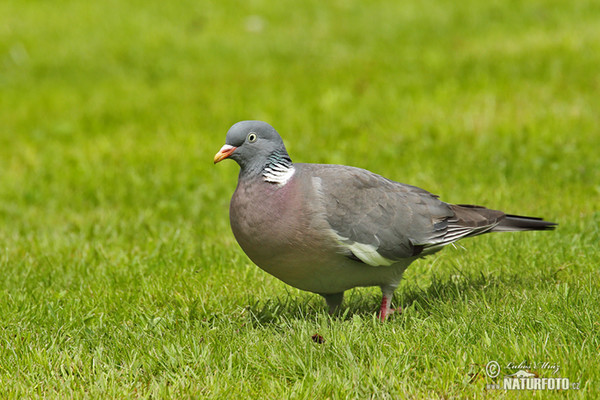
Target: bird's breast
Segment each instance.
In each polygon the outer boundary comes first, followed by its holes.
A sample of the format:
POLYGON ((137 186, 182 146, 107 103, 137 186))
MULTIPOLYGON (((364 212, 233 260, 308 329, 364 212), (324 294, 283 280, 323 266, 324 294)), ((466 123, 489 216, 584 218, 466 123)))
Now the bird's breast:
POLYGON ((252 261, 264 270, 292 285, 307 290, 311 290, 311 282, 319 274, 314 268, 327 257, 338 257, 335 243, 330 233, 323 225, 325 221, 314 208, 315 201, 311 190, 301 190, 297 180, 291 179, 285 186, 279 186, 266 182, 240 183, 232 198, 230 209, 230 219, 232 230, 239 244, 252 261))
POLYGON ((264 254, 271 257, 294 246, 303 225, 302 216, 304 212, 302 199, 298 195, 297 186, 293 180, 282 186, 262 181, 256 181, 249 184, 243 183, 239 184, 232 198, 230 209, 230 219, 232 230, 237 240, 245 252, 256 262, 255 258, 262 259, 264 254))

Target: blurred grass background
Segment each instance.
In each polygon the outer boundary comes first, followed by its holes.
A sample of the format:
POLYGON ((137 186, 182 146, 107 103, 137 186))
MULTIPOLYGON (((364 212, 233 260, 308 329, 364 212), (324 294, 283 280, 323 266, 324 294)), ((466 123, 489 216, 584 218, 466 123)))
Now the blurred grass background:
POLYGON ((599 316, 600 133, 599 129, 600 3, 593 1, 392 2, 277 2, 39 1, 7 0, 0 5, 0 388, 6 397, 180 397, 353 398, 503 396, 504 392, 484 391, 486 379, 480 367, 493 358, 500 362, 547 361, 560 364, 562 376, 581 382, 583 389, 562 394, 588 399, 598 394, 599 316), (242 119, 265 119, 281 133, 294 161, 352 164, 431 191, 450 202, 480 204, 514 213, 544 217, 560 223, 559 231, 482 237, 412 265, 394 301, 406 310, 383 326, 372 319, 378 303, 377 290, 359 289, 346 294, 347 315, 329 319, 319 298, 288 287, 253 266, 237 246, 228 227, 228 204, 239 170, 233 162, 211 165, 230 125, 242 119), (319 347, 309 337, 318 331, 327 341, 319 347))

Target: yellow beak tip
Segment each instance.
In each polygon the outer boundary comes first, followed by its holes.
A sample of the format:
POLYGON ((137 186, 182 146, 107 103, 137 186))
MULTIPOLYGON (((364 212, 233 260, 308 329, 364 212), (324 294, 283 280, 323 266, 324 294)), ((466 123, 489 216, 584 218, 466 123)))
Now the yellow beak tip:
POLYGON ((226 144, 216 153, 213 160, 215 164, 227 158, 236 150, 235 146, 228 145, 226 144))

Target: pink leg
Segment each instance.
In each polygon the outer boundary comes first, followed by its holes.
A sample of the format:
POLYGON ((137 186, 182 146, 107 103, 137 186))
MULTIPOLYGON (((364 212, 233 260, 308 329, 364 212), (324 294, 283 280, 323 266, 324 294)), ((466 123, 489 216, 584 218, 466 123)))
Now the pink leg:
POLYGON ((382 322, 384 322, 388 315, 392 313, 391 306, 390 308, 392 297, 392 295, 388 295, 384 294, 383 293, 381 306, 380 308, 379 317, 382 322))
MULTIPOLYGON (((396 287, 386 286, 381 288, 382 290, 382 301, 379 314, 379 317, 382 322, 384 322, 388 316, 396 310, 391 309, 391 303, 393 296, 394 290, 395 292, 396 287)), ((397 311, 401 313, 403 309, 399 308, 397 311)))

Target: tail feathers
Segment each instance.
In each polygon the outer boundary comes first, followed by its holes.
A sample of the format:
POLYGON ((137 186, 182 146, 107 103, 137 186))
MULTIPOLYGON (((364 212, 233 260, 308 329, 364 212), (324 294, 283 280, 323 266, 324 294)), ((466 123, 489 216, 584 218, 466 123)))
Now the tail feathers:
POLYGON ((557 224, 553 222, 546 221, 541 218, 514 215, 506 214, 504 218, 490 232, 503 232, 518 231, 541 230, 553 230, 556 228, 557 224))
POLYGON ((463 238, 475 236, 491 232, 504 232, 538 230, 554 230, 557 224, 553 222, 549 222, 540 218, 521 216, 506 214, 502 211, 490 209, 481 206, 462 204, 454 205, 449 203, 454 215, 438 223, 439 227, 437 235, 431 238, 429 242, 423 244, 421 255, 430 254, 439 250, 444 246, 457 241, 463 238))

